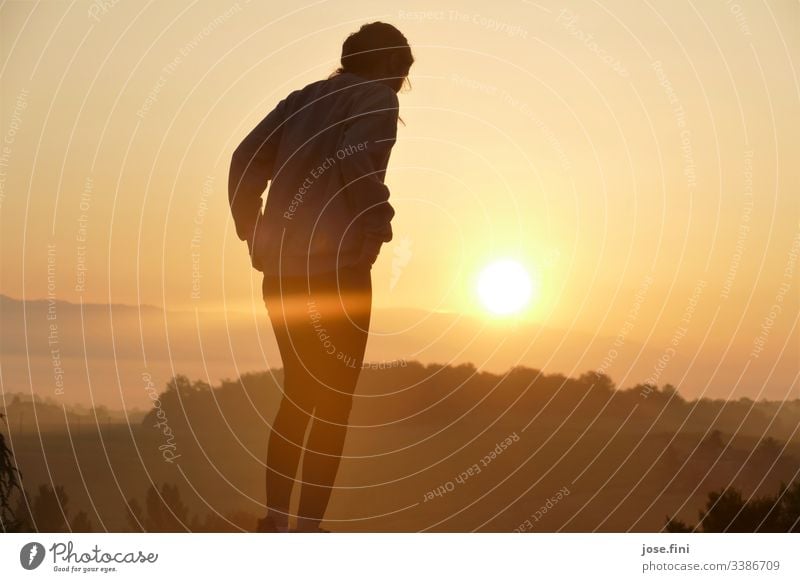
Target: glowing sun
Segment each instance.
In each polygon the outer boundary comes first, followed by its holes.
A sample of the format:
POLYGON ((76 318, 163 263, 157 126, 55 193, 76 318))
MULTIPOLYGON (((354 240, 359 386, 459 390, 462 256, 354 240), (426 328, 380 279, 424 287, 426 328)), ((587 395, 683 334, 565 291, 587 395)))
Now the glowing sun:
POLYGON ((510 259, 500 259, 489 264, 479 273, 477 285, 477 292, 481 302, 488 311, 496 315, 507 315, 519 312, 533 300, 537 291, 530 273, 517 261, 510 259))

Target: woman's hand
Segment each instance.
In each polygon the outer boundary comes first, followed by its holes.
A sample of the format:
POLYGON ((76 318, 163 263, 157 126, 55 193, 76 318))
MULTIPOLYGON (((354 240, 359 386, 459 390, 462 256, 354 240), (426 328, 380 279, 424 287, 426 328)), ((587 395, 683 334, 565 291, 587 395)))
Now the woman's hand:
POLYGON ((376 238, 367 236, 364 241, 359 258, 357 259, 356 264, 370 268, 376 261, 383 243, 381 240, 376 238))
POLYGON ((260 220, 256 222, 256 226, 252 231, 246 240, 249 254, 251 260, 251 264, 257 271, 264 272, 260 261, 261 259, 261 253, 259 252, 258 239, 260 227, 260 220))

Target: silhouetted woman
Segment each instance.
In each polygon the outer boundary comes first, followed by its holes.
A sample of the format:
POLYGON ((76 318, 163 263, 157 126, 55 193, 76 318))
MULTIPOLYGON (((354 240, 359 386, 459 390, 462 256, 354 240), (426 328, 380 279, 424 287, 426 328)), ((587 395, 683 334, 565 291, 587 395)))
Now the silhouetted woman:
POLYGON ((414 60, 406 38, 390 24, 376 22, 364 25, 344 41, 340 68, 330 77, 291 93, 243 140, 232 157, 229 180, 229 198, 238 237, 247 242, 253 266, 264 273, 263 294, 283 363, 283 396, 269 436, 266 466, 267 515, 259 521, 258 531, 287 531, 290 497, 309 421, 311 426, 305 450, 297 530, 319 531, 340 462, 354 391, 363 362, 371 311, 371 268, 383 243, 392 240, 391 220, 394 215, 384 177, 397 129, 399 92, 414 60), (263 214, 261 196, 269 181, 269 190, 263 214))

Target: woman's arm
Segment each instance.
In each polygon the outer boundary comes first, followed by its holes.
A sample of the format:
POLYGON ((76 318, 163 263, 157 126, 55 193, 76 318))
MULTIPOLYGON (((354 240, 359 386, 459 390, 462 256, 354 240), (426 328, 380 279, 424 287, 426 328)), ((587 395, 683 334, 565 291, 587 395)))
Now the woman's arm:
POLYGON ((238 238, 250 242, 254 235, 255 228, 261 214, 262 202, 262 195, 273 175, 274 163, 285 117, 286 99, 284 99, 250 132, 233 153, 229 173, 228 190, 229 200, 238 238))

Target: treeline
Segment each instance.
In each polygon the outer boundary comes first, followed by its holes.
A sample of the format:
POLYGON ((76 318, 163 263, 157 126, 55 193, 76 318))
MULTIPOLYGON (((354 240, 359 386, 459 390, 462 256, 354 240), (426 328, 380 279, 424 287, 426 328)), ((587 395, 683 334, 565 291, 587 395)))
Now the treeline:
POLYGON ((66 405, 51 397, 12 392, 5 394, 0 404, 0 413, 5 416, 9 429, 15 434, 32 431, 42 432, 66 430, 67 423, 72 430, 90 429, 94 427, 126 422, 139 423, 147 411, 136 409, 126 411, 111 409, 103 405, 88 407, 78 404, 66 405))
MULTIPOLYGON (((358 397, 353 414, 371 425, 410 417, 428 424, 445 424, 466 414, 492 419, 509 414, 524 424, 531 420, 543 426, 577 425, 616 429, 621 419, 629 418, 625 430, 643 433, 693 433, 707 435, 715 431, 739 437, 771 438, 800 442, 797 426, 800 418, 800 399, 781 401, 754 401, 745 397, 735 400, 713 399, 685 399, 677 388, 669 384, 661 386, 639 384, 626 388, 618 388, 609 376, 592 372, 573 378, 522 367, 514 368, 504 375, 480 372, 470 363, 457 366, 426 365, 411 361, 405 366, 379 370, 364 368, 357 392, 358 397)), ((217 388, 179 375, 171 380, 159 403, 174 422, 217 423, 222 416, 237 418, 252 417, 252 409, 269 410, 277 406, 282 378, 282 369, 244 374, 237 380, 223 380, 217 388)), ((157 420, 155 407, 142 420, 146 426, 157 420)))

